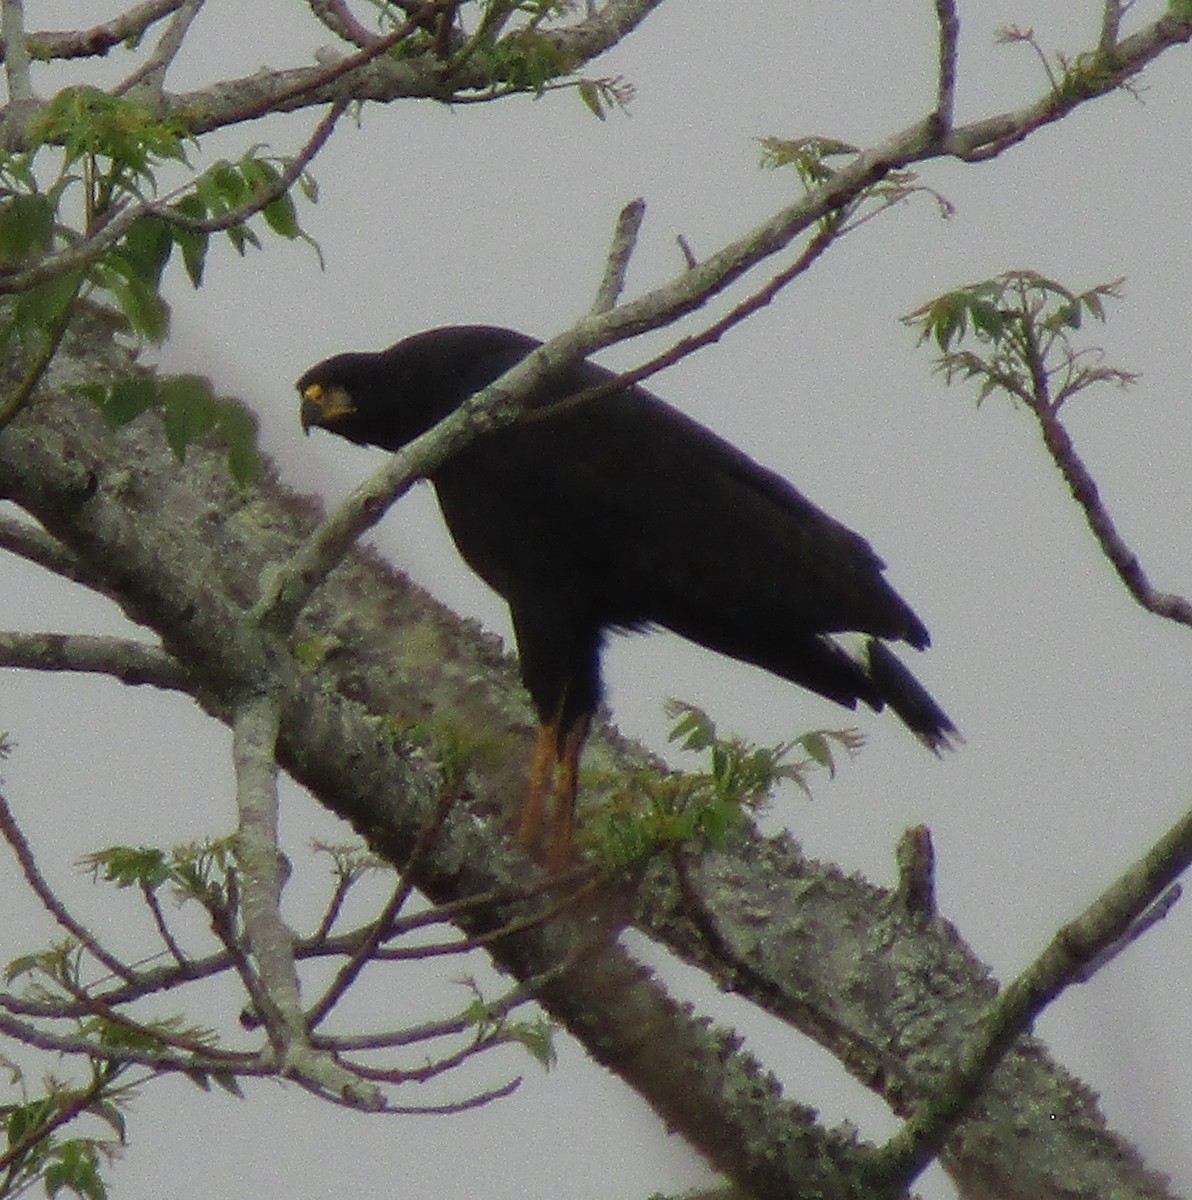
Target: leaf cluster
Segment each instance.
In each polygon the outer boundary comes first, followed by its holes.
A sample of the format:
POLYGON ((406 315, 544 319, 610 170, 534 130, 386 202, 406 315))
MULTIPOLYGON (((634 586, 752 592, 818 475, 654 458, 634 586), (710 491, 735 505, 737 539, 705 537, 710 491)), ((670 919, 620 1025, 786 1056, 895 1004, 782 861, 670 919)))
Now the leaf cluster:
POLYGON ((670 699, 664 709, 673 722, 668 738, 682 750, 705 755, 706 769, 661 776, 647 771, 638 772, 585 820, 593 846, 601 860, 615 870, 634 870, 659 852, 680 845, 705 843, 716 847, 751 814, 765 808, 782 782, 792 782, 810 799, 810 774, 820 769, 835 777, 839 751, 856 754, 865 739, 856 729, 814 730, 775 745, 759 745, 736 735, 722 735, 706 712, 689 702, 670 699))
POLYGON ((768 170, 780 170, 788 167, 794 170, 805 190, 811 190, 833 177, 835 171, 825 160, 835 157, 856 155, 861 152, 857 146, 836 139, 811 135, 793 139, 786 139, 774 136, 766 136, 758 139, 761 150, 761 166, 768 170))
POLYGON ((234 864, 234 845, 231 837, 175 846, 168 851, 149 846, 113 846, 85 855, 81 862, 95 880, 111 883, 119 888, 136 887, 152 893, 169 883, 180 900, 193 899, 208 902, 214 894, 225 895, 228 874, 234 864))
POLYGON ((52 1198, 65 1191, 90 1200, 104 1200, 108 1193, 99 1170, 104 1162, 109 1161, 125 1143, 125 1120, 121 1109, 122 1089, 117 1086, 120 1068, 103 1065, 94 1067, 92 1079, 86 1088, 72 1087, 52 1077, 46 1081, 44 1095, 0 1105, 0 1118, 5 1132, 5 1147, 0 1156, 0 1196, 17 1195, 41 1180, 47 1196, 52 1198), (63 1137, 59 1131, 67 1125, 89 1115, 110 1128, 112 1134, 63 1137))
POLYGON ((1033 271, 1019 270, 944 293, 904 317, 904 323, 919 330, 919 344, 932 341, 941 352, 935 366, 950 382, 957 377, 979 381, 978 403, 997 390, 1033 406, 1042 403, 1054 411, 1075 394, 1098 382, 1126 386, 1136 375, 1104 364, 1100 347, 1076 347, 1072 335, 1081 329, 1086 317, 1105 322, 1104 300, 1120 298, 1121 279, 1097 285, 1079 294, 1033 271))
POLYGON ((144 374, 123 377, 107 383, 93 382, 81 385, 75 391, 97 405, 110 429, 119 429, 147 411, 154 410, 160 415, 167 442, 178 461, 183 462, 188 448, 205 435, 214 433, 225 451, 231 476, 240 484, 250 484, 259 474, 260 462, 257 446, 257 425, 254 413, 237 402, 216 396, 207 378, 193 375, 162 376, 144 374))
MULTIPOLYGON (((28 363, 22 388, 0 403, 0 424, 26 402, 60 341, 79 301, 114 308, 135 337, 157 344, 168 334, 170 312, 161 290, 164 270, 176 254, 195 288, 200 286, 212 236, 224 234, 240 255, 262 243, 249 222, 259 214, 268 230, 282 238, 312 241, 300 227, 286 160, 270 156, 254 145, 237 161, 220 160, 159 200, 159 177, 166 166, 188 168, 188 139, 178 121, 152 112, 126 96, 114 96, 91 87, 70 87, 56 95, 31 130, 32 147, 19 153, 0 150, 0 291, 12 296, 0 319, 0 354, 28 363)), ((153 395, 167 419, 167 436, 179 456, 195 437, 216 427, 224 436, 233 472, 239 480, 249 479, 255 468, 255 429, 247 416, 215 401, 196 381, 164 383, 153 395)), ((145 383, 128 383, 92 396, 118 426, 129 411, 154 406, 145 383)), ((313 181, 301 170, 293 181, 310 201, 318 198, 313 181)))

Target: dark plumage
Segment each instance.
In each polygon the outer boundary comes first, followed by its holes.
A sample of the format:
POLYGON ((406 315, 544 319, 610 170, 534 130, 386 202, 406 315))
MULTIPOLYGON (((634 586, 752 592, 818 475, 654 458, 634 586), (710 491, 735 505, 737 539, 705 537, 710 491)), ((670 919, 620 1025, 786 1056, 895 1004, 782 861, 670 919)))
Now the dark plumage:
MULTIPOLYGON (((481 435, 431 475, 447 525, 462 556, 511 606, 523 677, 541 722, 529 794, 518 824, 523 840, 535 847, 548 824, 552 860, 564 857, 570 844, 578 756, 601 691, 599 653, 604 630, 664 626, 704 646, 766 669, 848 707, 890 708, 936 753, 958 736, 952 722, 883 642, 902 640, 921 650, 930 643, 926 627, 883 578, 883 564, 866 541, 815 507, 787 482, 637 385, 549 412, 551 404, 612 379, 612 373, 586 360, 572 367, 532 397, 532 417, 481 435), (860 655, 850 655, 829 635, 849 631, 866 634, 860 655), (553 821, 545 811, 552 778, 558 805, 553 821)), ((304 429, 319 425, 358 443, 396 451, 540 345, 523 334, 491 327, 447 327, 416 335, 382 352, 338 355, 310 369, 298 380, 304 429)))

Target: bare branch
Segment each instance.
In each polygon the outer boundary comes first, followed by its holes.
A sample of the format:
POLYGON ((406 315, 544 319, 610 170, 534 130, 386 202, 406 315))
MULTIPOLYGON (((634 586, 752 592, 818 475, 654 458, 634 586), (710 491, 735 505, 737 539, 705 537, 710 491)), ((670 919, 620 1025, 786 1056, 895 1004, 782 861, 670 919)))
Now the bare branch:
POLYGON ((163 689, 189 692, 193 685, 188 672, 177 660, 158 648, 128 639, 108 636, 9 632, 0 631, 0 666, 32 670, 95 673, 109 675, 129 685, 147 684, 163 689))
POLYGON ((604 274, 598 289, 591 313, 601 313, 614 307, 624 288, 626 274, 645 212, 645 201, 639 197, 625 205, 618 216, 604 274))
POLYGON ((1178 594, 1162 592, 1153 587, 1138 558, 1129 548, 1101 499, 1098 486, 1079 455, 1054 405, 1048 402, 1046 381, 1036 375, 1034 392, 1023 397, 1041 426, 1045 446, 1068 485, 1072 495, 1082 510, 1099 545, 1132 596, 1147 611, 1184 625, 1192 625, 1192 603, 1178 594))
POLYGON ((275 1059, 282 1073, 320 1094, 333 1096, 356 1107, 377 1110, 384 1106, 383 1095, 329 1055, 311 1046, 301 1005, 292 934, 281 915, 280 903, 284 877, 283 859, 278 842, 275 746, 280 728, 277 697, 260 694, 243 699, 233 721, 233 756, 236 768, 237 802, 240 815, 236 856, 241 865, 241 912, 249 948, 258 970, 260 1015, 273 1047, 275 1059))
POLYGON ((157 896, 153 889, 147 885, 142 884, 141 891, 143 900, 150 911, 159 934, 168 951, 176 963, 184 969, 188 967, 189 960, 182 950, 169 927, 157 896))
POLYGON ((27 40, 31 50, 43 59, 66 59, 101 56, 115 46, 138 39, 152 24, 179 8, 186 0, 146 0, 110 20, 87 30, 51 31, 39 31, 27 34, 27 40))
POLYGON ((58 541, 29 521, 13 518, 0 513, 0 549, 7 550, 73 582, 93 587, 93 581, 80 560, 58 541))
POLYGON ((151 102, 160 100, 164 87, 165 78, 170 66, 182 47, 186 35, 205 0, 182 0, 159 40, 154 52, 149 59, 112 91, 117 95, 132 95, 151 102))
POLYGON ((1066 88, 1054 87, 1040 100, 1019 110, 979 120, 955 130, 944 142, 943 151, 966 161, 982 161, 995 157, 1045 125, 1057 121, 1088 100, 1105 95, 1126 85, 1152 61, 1172 46, 1192 40, 1192 19, 1168 13, 1119 43, 1111 61, 1096 64, 1097 68, 1075 77, 1066 88))
POLYGON ((955 0, 937 0, 935 5, 939 30, 939 57, 936 107, 934 115, 942 135, 951 129, 953 120, 957 59, 960 25, 955 0))
POLYGON ((337 36, 362 48, 373 45, 381 36, 370 31, 357 20, 345 0, 309 0, 311 10, 324 26, 337 36))

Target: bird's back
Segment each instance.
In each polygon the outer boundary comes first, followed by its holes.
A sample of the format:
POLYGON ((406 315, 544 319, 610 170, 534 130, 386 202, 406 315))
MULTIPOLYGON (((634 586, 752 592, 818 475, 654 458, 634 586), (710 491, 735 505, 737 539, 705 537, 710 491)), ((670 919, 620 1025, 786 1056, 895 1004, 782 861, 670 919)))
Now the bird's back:
POLYGON ((743 654, 720 643, 853 629, 926 645, 927 630, 882 578, 882 564, 865 540, 822 512, 787 482, 639 386, 551 410, 560 399, 608 381, 612 373, 582 362, 536 399, 530 419, 483 436, 434 476, 444 512, 462 554, 500 591, 512 600, 522 578, 552 578, 558 590, 589 601, 603 624, 632 626, 654 622, 731 653, 743 654))

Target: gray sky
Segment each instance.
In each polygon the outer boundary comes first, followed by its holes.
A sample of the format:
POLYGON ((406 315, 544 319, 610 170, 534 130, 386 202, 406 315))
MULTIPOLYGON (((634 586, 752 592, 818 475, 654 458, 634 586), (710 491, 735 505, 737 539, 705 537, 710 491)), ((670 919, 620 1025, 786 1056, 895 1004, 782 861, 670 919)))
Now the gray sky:
MULTIPOLYGON (((1173 51, 1143 78, 1141 102, 1121 93, 1088 107, 991 164, 929 164, 921 179, 957 205, 950 221, 922 196, 847 238, 778 301, 720 343, 654 380, 653 389, 792 480, 816 502, 870 539, 933 634, 934 648, 912 664, 968 738, 960 752, 937 763, 893 721, 860 713, 869 746, 809 803, 792 791, 766 819, 791 828, 810 853, 887 883, 896 839, 907 825, 927 822, 936 837, 941 909, 1005 980, 1167 826, 1188 804, 1191 637, 1136 608, 1099 554, 1023 412, 942 384, 898 318, 941 290, 1015 267, 1032 267, 1079 289, 1126 274, 1126 297, 1089 336, 1143 379, 1130 393, 1091 393, 1073 403, 1068 424, 1119 525, 1158 587, 1191 595, 1187 303, 1188 51, 1173 51)), ((783 203, 793 181, 757 170, 757 136, 822 134, 870 145, 925 113, 932 98, 933 6, 883 0, 723 3, 671 0, 597 69, 629 78, 639 91, 630 116, 596 122, 570 94, 450 110, 427 103, 365 109, 361 129, 345 124, 315 166, 322 200, 302 216, 327 258, 324 273, 302 245, 274 245, 246 259, 214 252, 200 293, 175 274, 174 334, 160 358, 172 368, 201 371, 254 406, 287 481, 336 499, 376 464, 375 456, 328 437, 300 437, 291 382, 311 362, 342 349, 375 349, 434 324, 485 321, 548 337, 589 307, 617 209, 639 194, 649 205, 630 287, 644 290, 680 270, 677 233, 705 255, 783 203)), ((436 1200, 467 1194, 617 1200, 700 1182, 701 1168, 628 1091, 567 1047, 551 1077, 513 1056, 501 1066, 528 1076, 518 1097, 476 1115, 414 1122, 349 1115, 272 1084, 253 1085, 245 1104, 177 1082, 154 1085, 133 1110, 131 1148, 113 1175, 116 1198, 401 1193, 436 1200)), ((35 845, 56 848, 62 873, 76 855, 116 840, 176 841, 226 829, 233 810, 226 737, 179 701, 90 680, 6 679, 5 725, 21 747, 4 775, 35 845)), ((1054 1006, 1038 1027, 1062 1061, 1102 1094, 1110 1120, 1189 1190, 1192 1052, 1184 1002, 1192 913, 1187 901, 1116 963, 1054 1006)), ((675 694, 705 706, 724 727, 771 741, 850 717, 786 684, 661 635, 617 642, 606 657, 610 704, 623 730, 662 746, 661 697, 675 694)), ((1033 26, 1042 45, 1075 53, 1095 40, 1098 5, 965 3, 958 120, 989 114, 1033 100, 1046 84, 1029 48, 994 46, 999 25, 1033 26)), ((381 550, 447 602, 509 636, 503 605, 457 561, 426 487, 393 511, 375 537, 381 550)), ((291 3, 258 0, 260 37, 231 33, 240 5, 212 0, 188 67, 196 84, 218 57, 222 75, 291 62, 323 40, 291 3)), ((876 1103, 798 1036, 760 1020, 749 1025, 757 1050, 797 1096, 877 1137, 893 1128, 876 1103)), ((0 584, 8 627, 118 630, 105 606, 8 563, 0 584)), ((283 153, 305 141, 310 118, 280 122, 220 148, 230 154, 261 137, 283 153)), ((333 825, 292 788, 284 814, 292 844, 333 825)), ((32 26, 62 26, 61 4, 30 5, 32 26)), ((721 1006, 688 972, 676 972, 676 989, 721 1006)), ((638 363, 648 350, 638 343, 609 353, 610 365, 638 363)), ((448 983, 418 982, 411 995, 453 997, 448 983)), ((1160 11, 1154 0, 1136 6, 1140 21, 1160 11)), ((924 1194, 952 1194, 937 1178, 924 1194)))

